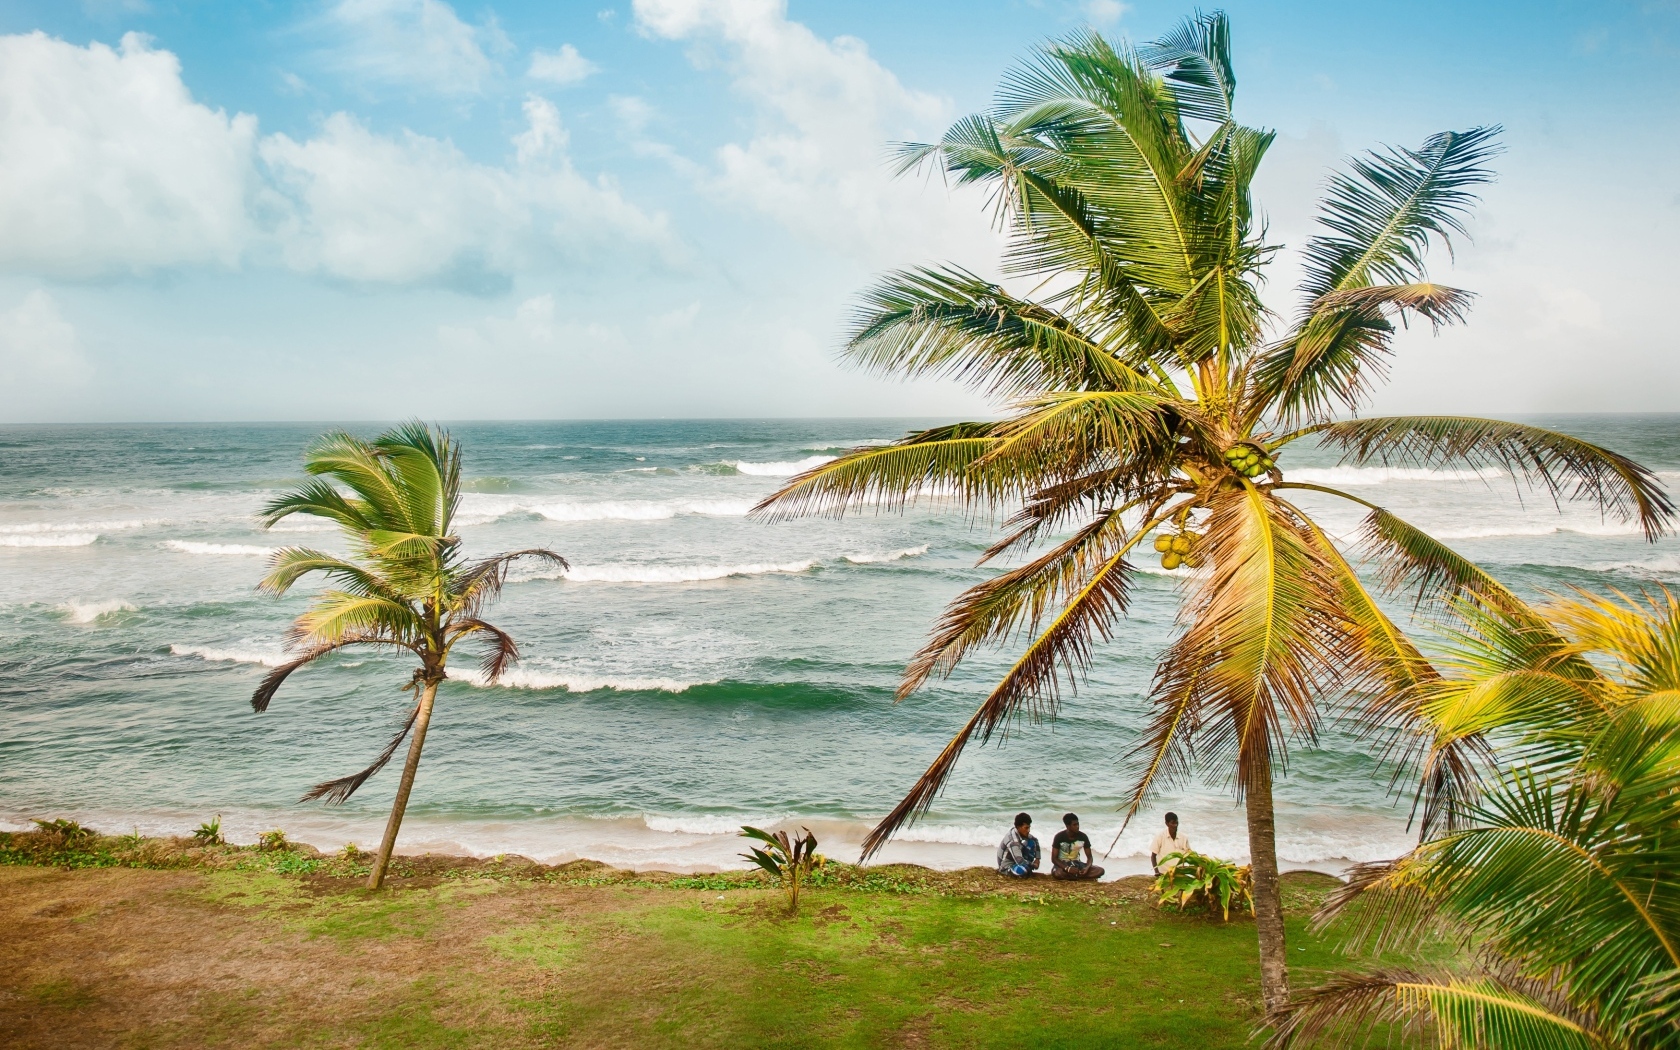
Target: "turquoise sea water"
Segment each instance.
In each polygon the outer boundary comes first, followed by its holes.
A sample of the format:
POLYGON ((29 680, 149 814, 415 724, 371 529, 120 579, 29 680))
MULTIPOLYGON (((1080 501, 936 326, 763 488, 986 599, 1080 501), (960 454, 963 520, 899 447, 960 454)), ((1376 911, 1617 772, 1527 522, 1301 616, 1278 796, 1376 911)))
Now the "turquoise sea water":
MULTIPOLYGON (((788 475, 854 445, 893 438, 921 421, 876 419, 458 424, 470 481, 460 523, 470 553, 548 545, 572 561, 571 573, 529 573, 508 589, 492 617, 521 640, 526 659, 500 686, 445 683, 401 847, 594 859, 644 867, 686 868, 734 865, 739 824, 794 821, 817 829, 827 851, 844 858, 966 718, 1008 656, 987 657, 900 705, 891 700, 897 674, 947 600, 993 571, 972 566, 996 531, 935 502, 909 513, 765 524, 744 512, 788 475)), ((407 669, 391 657, 351 655, 298 673, 263 716, 247 703, 309 590, 278 601, 254 592, 270 548, 297 543, 338 548, 335 532, 301 518, 264 533, 252 517, 261 503, 298 478, 299 451, 323 425, 0 427, 0 824, 66 815, 108 831, 183 832, 218 812, 236 841, 277 825, 320 847, 376 840, 397 778, 387 770, 342 808, 295 802, 312 783, 359 769, 381 748, 405 708, 407 669)), ((933 812, 884 855, 939 865, 985 863, 1013 812, 1027 808, 1048 829, 1063 810, 1077 810, 1101 847, 1112 837, 1155 659, 1172 636, 1178 580, 1157 570, 1138 573, 1133 611, 1055 724, 1023 726, 1004 747, 973 748, 933 812)), ((1324 453, 1292 450, 1279 463, 1292 478, 1340 483, 1426 527, 1525 592, 1680 580, 1680 545, 1646 544, 1631 526, 1515 489, 1509 479, 1465 472, 1337 467, 1324 453)), ((1299 752, 1280 791, 1280 849, 1287 863, 1331 867, 1404 849, 1407 817, 1363 745, 1330 727, 1317 751, 1299 752)), ((1226 784, 1216 781, 1174 791, 1121 838, 1112 868, 1134 870, 1163 808, 1176 808, 1197 847, 1242 857, 1246 841, 1226 784)), ((1680 418, 1616 416, 1544 420, 1632 455, 1673 483, 1680 478, 1680 418)), ((1353 533, 1360 513, 1317 503, 1333 533, 1353 533)))

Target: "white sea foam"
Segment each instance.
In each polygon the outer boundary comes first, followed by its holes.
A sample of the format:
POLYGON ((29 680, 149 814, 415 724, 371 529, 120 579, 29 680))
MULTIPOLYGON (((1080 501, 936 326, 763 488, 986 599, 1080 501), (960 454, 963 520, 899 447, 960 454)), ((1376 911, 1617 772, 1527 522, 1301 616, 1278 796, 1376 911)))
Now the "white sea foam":
POLYGON ((97 533, 36 533, 32 534, 14 534, 0 535, 0 547, 79 547, 93 545, 99 538, 97 533))
POLYGON ((559 578, 578 583, 678 583, 711 581, 741 576, 802 573, 818 566, 817 559, 796 562, 778 563, 662 565, 634 564, 608 564, 596 566, 575 566, 568 570, 557 570, 547 574, 549 578, 559 578))
POLYGON ((659 501, 641 500, 594 501, 590 502, 517 500, 506 497, 482 497, 474 499, 470 493, 463 501, 460 523, 464 525, 487 524, 511 515, 535 515, 554 522, 641 521, 665 520, 685 515, 716 517, 742 517, 750 511, 754 503, 744 500, 686 499, 659 501))
POLYGON ((276 548, 247 544, 219 543, 192 541, 166 540, 162 546, 181 553, 196 555, 231 556, 266 556, 275 553, 276 548))
POLYGON ((827 455, 812 455, 797 461, 777 462, 764 462, 734 461, 730 464, 740 473, 753 476, 784 477, 794 475, 832 461, 838 457, 827 455))
POLYGON ((707 815, 696 814, 678 816, 644 815, 642 819, 646 827, 652 831, 670 834, 708 835, 738 835, 742 826, 771 827, 781 822, 783 817, 760 815, 707 815))
POLYGON ((540 670, 516 667, 507 671, 494 683, 489 682, 483 674, 475 669, 452 669, 449 673, 450 677, 478 687, 496 686, 506 688, 536 690, 563 689, 573 693, 584 693, 602 690, 625 691, 655 691, 681 693, 699 683, 660 678, 614 677, 540 670))
POLYGON ((337 531, 340 527, 337 523, 326 521, 305 519, 299 520, 286 520, 269 527, 268 531, 280 533, 317 533, 337 531))
POLYGON ((843 555, 842 560, 855 564, 870 564, 890 562, 906 558, 918 557, 928 552, 929 546, 925 544, 915 547, 902 549, 884 553, 863 553, 843 555))
POLYGON ((169 649, 174 656, 193 657, 209 662, 231 662, 275 667, 287 662, 289 658, 285 653, 271 649, 232 647, 219 647, 192 645, 172 644, 169 649))
POLYGON ((98 533, 127 530, 165 523, 165 519, 125 519, 121 520, 85 522, 28 522, 0 525, 0 535, 20 535, 70 533, 98 533))
POLYGON ((70 622, 83 624, 92 623, 102 617, 120 612, 128 612, 137 611, 137 607, 123 600, 108 600, 97 602, 68 602, 61 608, 69 614, 70 622))
POLYGON ((1308 468, 1284 469, 1286 480, 1335 486, 1358 487, 1410 482, 1446 482, 1489 481, 1510 477, 1504 471, 1490 468, 1479 470, 1445 470, 1421 468, 1339 466, 1327 468, 1308 468))
POLYGON ((1608 537, 1641 535, 1642 531, 1637 525, 1609 524, 1598 525, 1580 524, 1545 524, 1523 525, 1513 523, 1455 528, 1441 528, 1427 529, 1431 536, 1444 540, 1543 536, 1562 534, 1571 534, 1608 537))

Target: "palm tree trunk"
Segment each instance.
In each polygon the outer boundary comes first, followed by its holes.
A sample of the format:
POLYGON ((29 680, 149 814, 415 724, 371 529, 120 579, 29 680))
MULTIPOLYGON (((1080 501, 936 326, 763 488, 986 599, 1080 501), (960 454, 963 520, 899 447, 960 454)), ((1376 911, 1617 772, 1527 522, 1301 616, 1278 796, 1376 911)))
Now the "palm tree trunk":
POLYGON ((1275 839, 1275 820, 1269 762, 1261 775, 1250 777, 1245 789, 1245 803, 1252 869, 1254 901, 1260 955, 1262 1000, 1267 1018, 1271 1018, 1290 1001, 1287 967, 1287 952, 1275 839))
POLYGON ((380 888, 391 857, 416 774, 433 707, 437 686, 437 681, 429 681, 424 687, 404 768, 379 852, 370 873, 367 888, 376 890, 380 888))

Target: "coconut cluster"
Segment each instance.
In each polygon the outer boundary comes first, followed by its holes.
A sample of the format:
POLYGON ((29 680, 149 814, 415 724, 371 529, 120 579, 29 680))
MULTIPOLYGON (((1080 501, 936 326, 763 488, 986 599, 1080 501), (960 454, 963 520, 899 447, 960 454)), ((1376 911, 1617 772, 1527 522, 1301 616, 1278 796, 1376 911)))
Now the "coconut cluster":
POLYGON ((1193 569, 1201 566, 1203 557, 1196 550, 1202 538, 1199 534, 1187 530, 1171 535, 1164 533, 1157 536, 1154 542, 1154 549, 1161 554, 1161 566, 1171 571, 1183 565, 1193 569))
POLYGON ((1248 444, 1240 444, 1226 450, 1223 455, 1232 469, 1248 478, 1256 478, 1269 471, 1274 467, 1274 460, 1260 447, 1248 444))

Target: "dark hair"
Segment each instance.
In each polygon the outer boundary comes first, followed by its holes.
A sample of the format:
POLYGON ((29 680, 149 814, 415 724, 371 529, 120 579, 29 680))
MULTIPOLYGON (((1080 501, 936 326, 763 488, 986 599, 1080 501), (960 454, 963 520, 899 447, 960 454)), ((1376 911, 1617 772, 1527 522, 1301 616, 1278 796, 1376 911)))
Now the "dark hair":
POLYGON ((1025 812, 1021 812, 1016 815, 1014 819, 1014 826, 1018 828, 1023 825, 1029 825, 1033 822, 1031 816, 1025 812))
POLYGON ((1064 826, 1070 826, 1078 821, 1078 816, 1072 812, 1064 814, 1063 819, 1064 826))
POLYGON ((1179 819, 1176 813, 1170 811, 1165 814, 1165 821, 1170 822, 1177 823, 1179 819))

